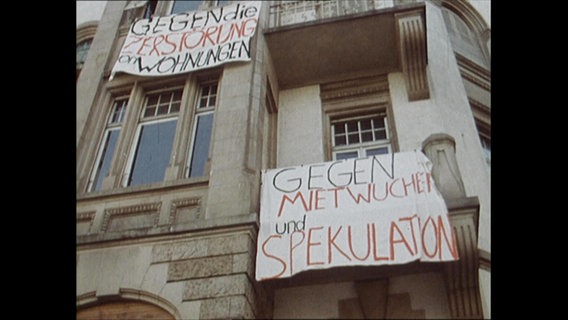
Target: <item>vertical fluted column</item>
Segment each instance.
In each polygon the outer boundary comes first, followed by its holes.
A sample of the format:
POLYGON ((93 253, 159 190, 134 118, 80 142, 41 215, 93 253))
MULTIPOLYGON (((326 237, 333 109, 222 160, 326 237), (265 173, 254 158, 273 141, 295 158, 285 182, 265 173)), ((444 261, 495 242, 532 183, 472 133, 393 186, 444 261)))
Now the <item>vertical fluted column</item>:
POLYGON ((395 14, 397 33, 397 44, 399 52, 399 57, 407 88, 409 101, 428 99, 430 95, 427 72, 427 65, 428 61, 427 52, 425 22, 423 16, 423 11, 414 11, 395 14))

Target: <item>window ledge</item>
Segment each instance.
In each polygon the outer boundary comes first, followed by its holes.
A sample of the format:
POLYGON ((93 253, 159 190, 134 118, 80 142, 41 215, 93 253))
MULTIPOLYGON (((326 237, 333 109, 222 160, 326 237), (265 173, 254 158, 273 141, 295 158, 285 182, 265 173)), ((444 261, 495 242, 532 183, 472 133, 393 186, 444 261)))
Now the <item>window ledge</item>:
POLYGON ((138 193, 150 193, 158 191, 164 191, 170 189, 175 189, 187 187, 200 187, 207 186, 209 182, 209 176, 204 176, 172 181, 166 181, 136 186, 126 187, 120 187, 115 189, 84 193, 78 193, 76 199, 77 201, 86 200, 96 200, 125 195, 130 195, 138 193))

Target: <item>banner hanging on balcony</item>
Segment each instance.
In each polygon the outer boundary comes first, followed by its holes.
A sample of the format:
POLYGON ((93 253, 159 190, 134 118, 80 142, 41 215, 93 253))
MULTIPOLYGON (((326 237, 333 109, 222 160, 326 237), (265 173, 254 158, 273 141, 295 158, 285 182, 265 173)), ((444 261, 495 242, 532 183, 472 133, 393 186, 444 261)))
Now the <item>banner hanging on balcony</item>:
POLYGON ((321 269, 342 266, 356 266, 404 264, 416 260, 431 262, 458 260, 457 247, 453 231, 449 222, 447 207, 431 176, 431 162, 420 150, 355 159, 340 160, 316 164, 267 170, 262 172, 260 219, 256 264, 256 280, 263 280, 289 277, 304 270, 321 269))
POLYGON ((111 72, 111 80, 116 72, 124 72, 137 75, 150 76, 162 76, 183 73, 216 66, 229 62, 240 61, 251 61, 251 40, 256 30, 262 1, 246 1, 207 10, 186 12, 148 19, 139 19, 132 24, 116 62, 111 72))

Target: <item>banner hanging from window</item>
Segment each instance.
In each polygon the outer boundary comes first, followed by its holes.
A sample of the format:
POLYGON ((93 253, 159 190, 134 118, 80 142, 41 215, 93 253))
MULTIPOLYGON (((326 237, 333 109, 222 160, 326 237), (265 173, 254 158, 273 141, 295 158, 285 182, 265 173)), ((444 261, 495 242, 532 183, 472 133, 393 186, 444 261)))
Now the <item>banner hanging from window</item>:
POLYGON ((411 151, 362 158, 341 160, 309 165, 266 170, 262 171, 262 183, 260 209, 260 224, 256 262, 256 280, 286 278, 305 270, 320 269, 342 266, 357 266, 402 264, 418 260, 429 262, 458 260, 457 244, 448 217, 447 207, 431 176, 431 162, 421 151, 411 151))
POLYGON ((216 66, 229 62, 240 61, 251 61, 251 40, 256 30, 262 1, 246 1, 200 11, 193 11, 146 19, 140 19, 132 23, 118 58, 111 72, 111 80, 116 72, 122 72, 146 76, 162 76, 183 73, 216 66))

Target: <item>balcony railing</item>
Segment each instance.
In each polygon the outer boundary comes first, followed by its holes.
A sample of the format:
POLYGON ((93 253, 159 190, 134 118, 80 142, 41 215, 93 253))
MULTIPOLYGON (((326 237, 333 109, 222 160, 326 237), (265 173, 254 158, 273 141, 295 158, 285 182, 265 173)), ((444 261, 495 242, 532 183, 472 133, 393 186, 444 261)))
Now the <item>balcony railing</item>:
POLYGON ((270 19, 269 27, 272 28, 325 19, 361 13, 377 9, 390 8, 402 4, 420 2, 424 0, 317 0, 315 1, 282 1, 279 3, 271 6, 269 11, 270 19))

